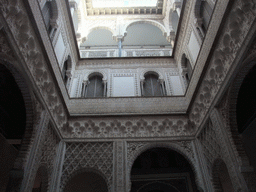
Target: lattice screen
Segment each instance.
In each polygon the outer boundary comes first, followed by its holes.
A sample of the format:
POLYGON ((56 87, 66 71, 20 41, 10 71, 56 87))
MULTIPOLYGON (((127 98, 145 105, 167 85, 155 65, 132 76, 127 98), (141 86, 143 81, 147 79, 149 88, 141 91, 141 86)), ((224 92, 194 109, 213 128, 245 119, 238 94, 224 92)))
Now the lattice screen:
POLYGON ((59 144, 60 140, 56 134, 51 126, 50 125, 47 129, 45 140, 43 144, 42 153, 40 164, 42 165, 46 165, 47 166, 48 178, 48 187, 50 184, 52 173, 54 166, 54 162, 57 152, 58 142, 59 144))
POLYGON ((93 168, 103 173, 108 180, 108 185, 109 189, 112 183, 113 173, 113 143, 109 142, 100 143, 96 143, 90 142, 92 143, 67 143, 65 158, 64 162, 62 175, 61 182, 61 186, 62 190, 64 188, 66 183, 72 176, 72 174, 80 170, 87 168, 93 168))
POLYGON ((200 134, 198 138, 201 143, 203 148, 203 152, 207 162, 207 166, 209 173, 210 175, 211 173, 211 168, 214 160, 220 155, 221 149, 221 148, 218 142, 216 133, 213 128, 212 122, 209 120, 205 127, 200 134))

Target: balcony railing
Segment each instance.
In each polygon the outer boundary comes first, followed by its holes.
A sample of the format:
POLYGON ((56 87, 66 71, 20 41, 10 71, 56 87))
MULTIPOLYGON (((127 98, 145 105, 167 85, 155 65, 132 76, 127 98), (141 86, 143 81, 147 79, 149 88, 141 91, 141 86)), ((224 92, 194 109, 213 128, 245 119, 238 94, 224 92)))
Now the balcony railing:
POLYGON ((159 45, 158 48, 151 46, 153 47, 147 46, 149 47, 144 47, 140 48, 139 46, 129 46, 125 47, 120 50, 117 48, 103 47, 97 48, 99 47, 94 48, 80 49, 80 57, 83 58, 102 58, 121 57, 152 57, 171 56, 172 54, 172 48, 170 47, 159 48, 159 45), (121 51, 121 55, 120 57, 120 53, 121 51))

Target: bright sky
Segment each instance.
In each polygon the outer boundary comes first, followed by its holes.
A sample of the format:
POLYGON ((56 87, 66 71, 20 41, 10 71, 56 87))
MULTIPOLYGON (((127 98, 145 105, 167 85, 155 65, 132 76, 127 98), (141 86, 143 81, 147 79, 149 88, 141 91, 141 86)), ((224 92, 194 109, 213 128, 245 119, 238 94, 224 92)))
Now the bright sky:
POLYGON ((157 3, 157 0, 92 0, 93 9, 94 8, 99 8, 116 7, 156 7, 157 3))

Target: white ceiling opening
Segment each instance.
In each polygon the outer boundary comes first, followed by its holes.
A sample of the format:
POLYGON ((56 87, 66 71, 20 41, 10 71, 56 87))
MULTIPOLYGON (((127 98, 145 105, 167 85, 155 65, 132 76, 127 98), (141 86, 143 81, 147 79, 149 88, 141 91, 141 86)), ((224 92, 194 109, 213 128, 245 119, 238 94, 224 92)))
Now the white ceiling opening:
POLYGON ((157 0, 92 0, 92 4, 93 8, 101 8, 118 7, 156 7, 157 5, 157 0))

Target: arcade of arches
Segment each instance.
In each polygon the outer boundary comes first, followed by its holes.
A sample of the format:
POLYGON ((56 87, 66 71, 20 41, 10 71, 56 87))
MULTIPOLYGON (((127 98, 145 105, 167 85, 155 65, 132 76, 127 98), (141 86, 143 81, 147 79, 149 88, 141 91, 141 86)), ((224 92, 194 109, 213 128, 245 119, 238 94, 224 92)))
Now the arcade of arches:
POLYGON ((256 15, 256 0, 158 0, 151 4, 146 1, 119 1, 124 4, 113 5, 116 0, 108 0, 110 7, 99 6, 95 6, 99 0, 0 0, 0 192, 164 192, 256 192, 256 99, 256 15))

